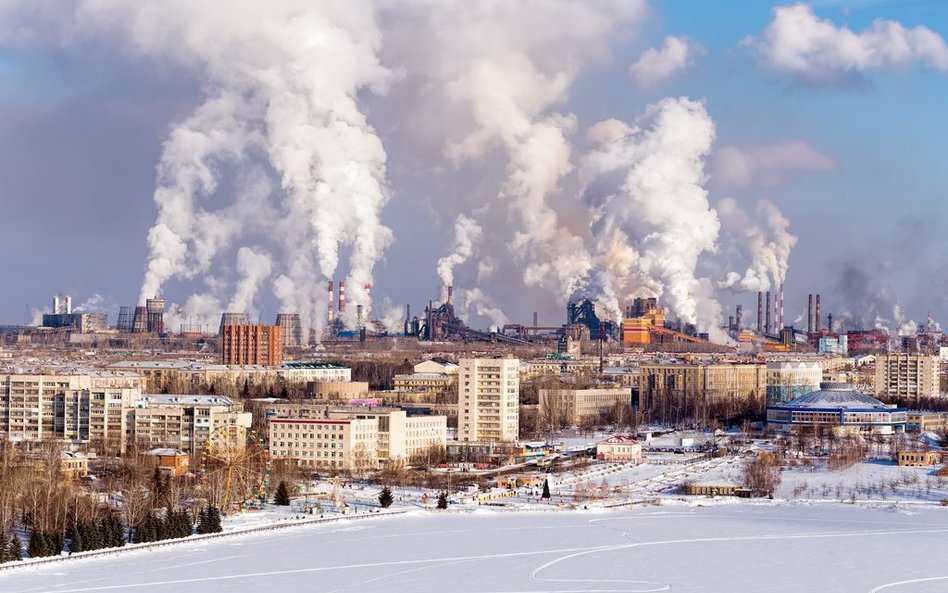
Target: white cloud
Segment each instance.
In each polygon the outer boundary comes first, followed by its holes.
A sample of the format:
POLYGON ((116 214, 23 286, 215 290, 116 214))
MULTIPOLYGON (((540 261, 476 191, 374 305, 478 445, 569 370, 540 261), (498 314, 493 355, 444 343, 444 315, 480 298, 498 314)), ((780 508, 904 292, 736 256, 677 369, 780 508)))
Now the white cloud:
POLYGON ((752 37, 745 40, 745 44, 754 48, 760 63, 767 68, 792 75, 809 84, 826 85, 857 81, 866 71, 905 69, 916 63, 940 72, 948 72, 948 47, 941 36, 924 26, 908 28, 896 21, 877 19, 866 30, 855 32, 846 27, 838 27, 831 20, 818 18, 807 4, 775 7, 773 20, 757 38, 752 37))
POLYGON ((804 141, 796 139, 789 139, 772 144, 741 147, 727 146, 715 152, 712 159, 711 174, 713 184, 719 189, 740 189, 750 187, 772 187, 786 184, 793 173, 811 171, 829 171, 835 169, 837 164, 834 158, 820 152, 804 141))
POLYGON ((637 61, 630 66, 630 75, 634 83, 641 88, 653 88, 670 77, 694 64, 695 60, 705 52, 701 47, 682 37, 667 36, 661 48, 650 48, 643 52, 637 61))

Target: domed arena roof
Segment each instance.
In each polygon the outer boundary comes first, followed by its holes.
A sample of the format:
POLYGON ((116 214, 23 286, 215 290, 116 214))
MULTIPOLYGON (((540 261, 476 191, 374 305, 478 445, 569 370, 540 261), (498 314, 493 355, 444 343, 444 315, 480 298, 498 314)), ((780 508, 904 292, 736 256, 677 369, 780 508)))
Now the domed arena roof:
POLYGON ((846 408, 891 410, 891 408, 882 402, 857 390, 849 383, 835 383, 822 382, 819 390, 804 394, 782 405, 781 407, 810 408, 846 408))

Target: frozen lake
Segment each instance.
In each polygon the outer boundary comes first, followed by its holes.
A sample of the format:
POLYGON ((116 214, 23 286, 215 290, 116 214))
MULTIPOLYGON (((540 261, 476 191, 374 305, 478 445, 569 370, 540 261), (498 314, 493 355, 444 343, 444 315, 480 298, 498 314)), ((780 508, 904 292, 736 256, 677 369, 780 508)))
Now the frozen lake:
POLYGON ((451 593, 684 592, 798 592, 931 593, 948 591, 948 511, 936 508, 912 512, 846 506, 767 506, 727 504, 706 507, 668 506, 609 512, 422 514, 310 526, 137 551, 0 572, 0 591, 11 593, 123 591, 192 593, 227 592, 414 592, 451 593))

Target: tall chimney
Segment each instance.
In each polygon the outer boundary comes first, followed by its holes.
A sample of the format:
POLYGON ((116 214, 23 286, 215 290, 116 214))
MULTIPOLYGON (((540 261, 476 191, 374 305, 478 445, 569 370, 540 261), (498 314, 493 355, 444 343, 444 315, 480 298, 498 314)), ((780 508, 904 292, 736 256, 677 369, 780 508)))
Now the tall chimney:
POLYGON ((332 325, 334 318, 334 288, 333 281, 329 280, 328 283, 328 293, 327 316, 327 321, 328 325, 332 325))
POLYGON ((757 306, 757 322, 756 329, 758 334, 763 334, 763 293, 759 291, 758 293, 757 306))
POLYGON ((53 308, 52 313, 55 314, 59 314, 61 313, 60 308, 60 296, 58 295, 54 295, 53 300, 53 308))
POLYGON ((833 333, 833 316, 831 312, 829 315, 828 313, 828 326, 829 332, 833 333))
POLYGON ((730 331, 734 331, 735 329, 735 322, 734 317, 733 315, 728 317, 728 330, 730 331))
POLYGON ((451 305, 453 305, 453 286, 448 284, 447 289, 447 299, 446 304, 451 305))
POLYGON ((821 298, 820 294, 816 294, 815 299, 814 327, 814 331, 820 332, 822 328, 821 323, 821 298))
POLYGON ((357 315, 357 327, 360 328, 363 326, 363 322, 364 308, 362 304, 358 304, 356 307, 357 315))
POLYGON ((739 303, 736 307, 736 315, 735 319, 736 325, 736 331, 740 332, 741 331, 743 316, 743 305, 739 303))
POLYGON ((777 331, 781 330, 785 327, 784 306, 784 286, 782 282, 779 288, 779 298, 778 321, 778 326, 777 331))
POLYGON ((370 283, 366 283, 364 286, 366 303, 363 304, 367 307, 368 307, 371 301, 371 294, 372 286, 370 283))
POLYGON ((65 313, 67 314, 71 314, 72 312, 72 306, 71 297, 72 296, 68 295, 65 298, 65 313))
POLYGON ((814 299, 812 293, 808 295, 807 323, 807 333, 814 333, 814 299))
POLYGON ((341 317, 345 313, 346 309, 345 282, 340 280, 338 290, 338 311, 341 317))
POLYGON ((536 312, 533 312, 533 326, 534 328, 538 327, 538 312, 534 311, 536 312))
POLYGON ((766 306, 765 329, 765 333, 770 335, 772 327, 772 313, 771 292, 767 290, 766 295, 766 306))

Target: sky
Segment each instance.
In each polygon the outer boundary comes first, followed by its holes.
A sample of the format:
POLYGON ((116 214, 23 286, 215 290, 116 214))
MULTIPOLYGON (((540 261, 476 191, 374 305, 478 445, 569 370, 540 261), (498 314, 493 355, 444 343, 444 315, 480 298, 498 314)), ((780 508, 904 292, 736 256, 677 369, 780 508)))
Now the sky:
POLYGON ((527 320, 538 310, 542 323, 562 323, 566 299, 583 293, 622 307, 635 295, 656 295, 678 316, 706 325, 725 319, 737 302, 752 310, 760 272, 774 285, 785 274, 787 322, 799 325, 808 293, 822 293, 824 309, 851 326, 912 330, 912 321, 948 319, 948 263, 942 205, 948 176, 942 162, 948 122, 939 115, 948 91, 948 6, 936 1, 833 1, 792 4, 750 1, 617 3, 523 2, 516 10, 500 3, 359 2, 314 15, 290 0, 264 8, 237 2, 218 23, 224 5, 175 3, 155 19, 151 2, 63 2, 59 8, 2 0, 0 10, 0 210, 2 214, 0 323, 26 323, 60 291, 111 313, 156 290, 176 306, 177 317, 212 320, 223 308, 238 307, 270 322, 279 310, 299 309, 318 326, 326 278, 349 279, 350 287, 372 282, 372 314, 398 324, 401 310, 443 298, 439 259, 456 254, 450 273, 471 325, 527 320), (191 175, 212 177, 212 189, 179 195, 191 175), (470 218, 470 246, 456 234, 458 216, 470 218), (203 158, 192 140, 202 133, 216 143, 203 158), (157 224, 173 230, 175 242, 151 231, 157 224), (773 227, 773 211, 787 220, 787 229, 773 227))

